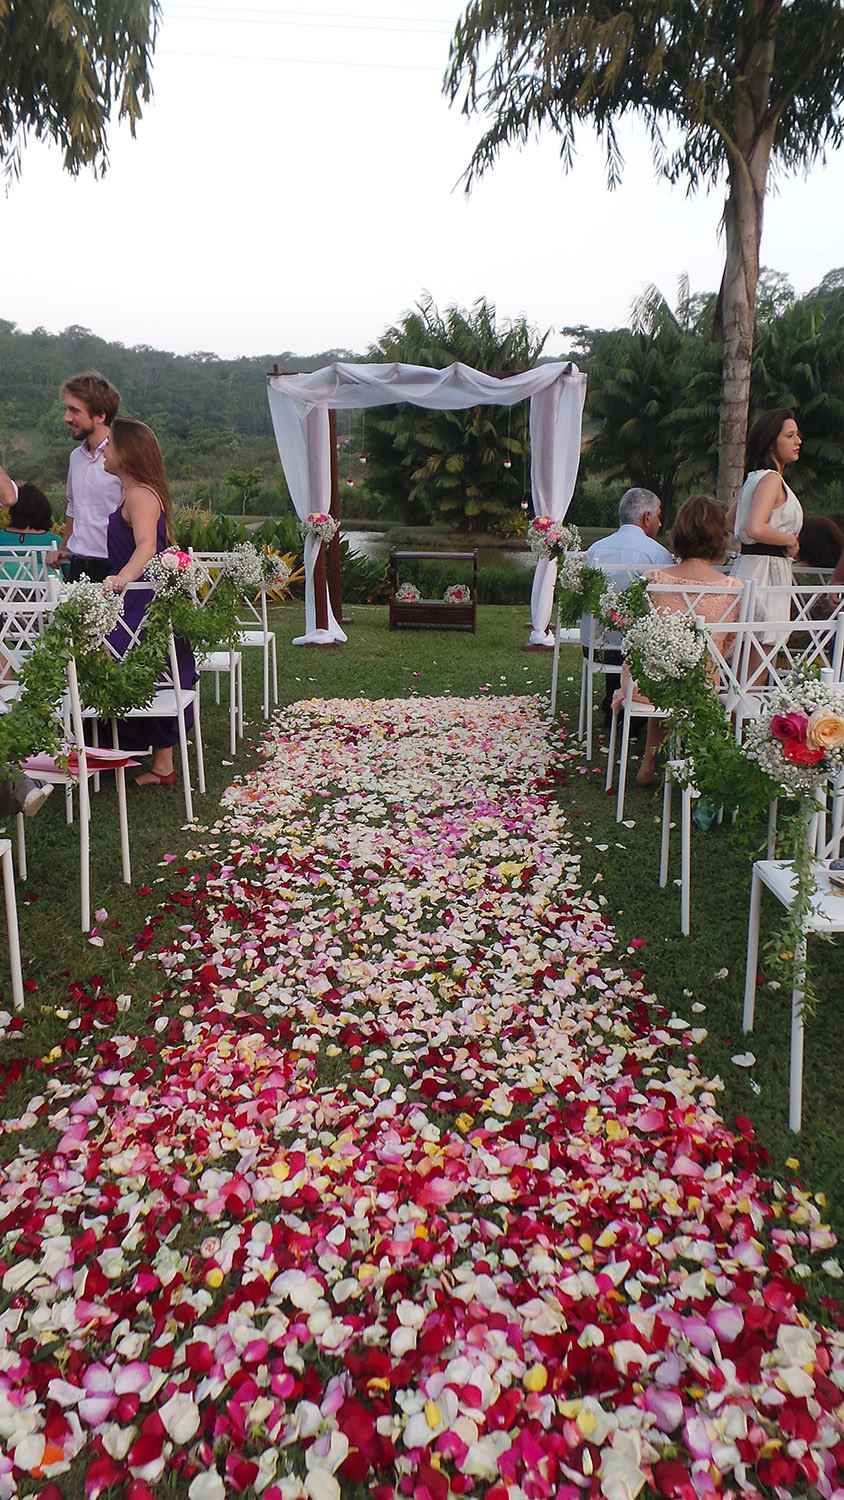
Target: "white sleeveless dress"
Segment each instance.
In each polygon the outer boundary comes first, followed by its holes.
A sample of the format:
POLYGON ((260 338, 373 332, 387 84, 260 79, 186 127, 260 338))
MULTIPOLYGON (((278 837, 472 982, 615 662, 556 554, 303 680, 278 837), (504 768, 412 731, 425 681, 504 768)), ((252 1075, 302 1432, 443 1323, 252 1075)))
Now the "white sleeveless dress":
MULTIPOLYGON (((792 559, 787 556, 758 555, 741 553, 732 570, 733 576, 744 580, 755 579, 757 584, 754 617, 757 621, 769 621, 785 626, 791 614, 792 559)), ((803 521, 803 510, 797 498, 784 481, 785 502, 772 510, 768 523, 775 530, 799 536, 803 521)), ((765 475, 776 471, 763 469, 748 474, 739 496, 735 525, 736 536, 743 545, 753 544, 746 530, 754 495, 759 482, 765 475)), ((760 640, 773 645, 785 631, 781 628, 760 634, 760 640)))

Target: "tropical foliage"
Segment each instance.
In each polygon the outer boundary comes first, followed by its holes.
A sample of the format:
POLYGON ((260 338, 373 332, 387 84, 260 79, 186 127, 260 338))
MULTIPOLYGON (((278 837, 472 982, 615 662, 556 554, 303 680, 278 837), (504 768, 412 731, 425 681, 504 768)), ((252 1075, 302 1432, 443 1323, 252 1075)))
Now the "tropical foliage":
MULTIPOLYGON (((576 498, 578 520, 613 524, 614 512, 600 515, 600 496, 589 496, 589 483, 599 476, 613 481, 612 494, 616 500, 619 485, 640 484, 661 494, 665 518, 669 520, 678 500, 693 488, 714 489, 717 469, 720 358, 710 339, 715 296, 691 297, 686 280, 682 280, 675 308, 652 286, 634 307, 630 328, 605 332, 575 331, 584 351, 578 358, 588 377, 586 414, 590 436, 584 452, 576 498)), ((752 365, 751 419, 768 406, 791 407, 797 412, 805 441, 800 464, 800 496, 823 504, 825 487, 838 482, 844 460, 844 367, 840 358, 844 340, 844 272, 831 272, 815 290, 799 300, 780 274, 765 270, 760 274, 756 342, 752 365)))
MULTIPOLYGON (((379 409, 366 417, 367 487, 387 503, 420 520, 436 519, 465 530, 487 529, 518 509, 529 482, 528 406, 525 402, 514 408, 478 406, 465 411, 425 411, 409 406, 379 409)), ((497 325, 495 307, 481 298, 469 312, 451 306, 442 314, 428 297, 370 348, 369 359, 442 368, 456 361, 490 374, 509 376, 534 366, 547 340, 522 318, 502 328, 497 325)))
POLYGON ((116 120, 127 120, 133 136, 144 105, 151 98, 150 57, 155 44, 160 11, 159 0, 29 0, 25 7, 10 0, 0 0, 0 159, 8 176, 20 175, 22 150, 29 134, 54 140, 63 151, 65 170, 76 176, 84 166, 103 172, 108 162, 107 127, 116 120))
POLYGON ((670 181, 686 180, 692 190, 727 176, 724 218, 726 265, 716 312, 716 330, 724 342, 719 441, 719 496, 730 503, 742 478, 763 211, 770 165, 802 170, 844 135, 844 10, 838 0, 769 0, 689 7, 683 0, 619 0, 612 8, 596 0, 473 0, 456 28, 445 86, 452 101, 461 96, 464 114, 482 113, 489 123, 469 162, 467 185, 494 164, 503 146, 526 143, 536 131, 549 129, 559 135, 562 166, 571 166, 578 123, 591 122, 606 146, 609 181, 618 181, 623 166, 616 127, 625 116, 638 115, 648 130, 658 171, 670 181))

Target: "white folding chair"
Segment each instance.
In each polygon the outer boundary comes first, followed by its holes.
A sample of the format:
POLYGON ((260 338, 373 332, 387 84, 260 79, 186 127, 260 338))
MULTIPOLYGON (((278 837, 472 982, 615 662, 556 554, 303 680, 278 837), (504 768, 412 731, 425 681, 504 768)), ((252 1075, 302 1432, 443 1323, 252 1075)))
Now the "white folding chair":
MULTIPOLYGON (((803 1006, 808 935, 815 933, 844 933, 844 896, 829 883, 829 862, 840 855, 842 840, 842 807, 844 803, 844 787, 840 776, 833 791, 833 809, 831 835, 818 843, 819 814, 813 815, 806 836, 815 853, 813 872, 819 888, 813 901, 812 910, 803 921, 801 935, 795 946, 792 977, 789 1089, 789 1127, 797 1133, 802 1127, 804 1041, 805 1031, 803 1006)), ((750 1033, 754 1026, 762 889, 767 888, 785 908, 791 908, 796 894, 796 878, 792 862, 767 859, 754 862, 751 889, 743 1014, 743 1030, 750 1033)))
MULTIPOLYGON (((577 639, 583 650, 578 721, 578 740, 585 743, 585 759, 590 762, 593 746, 594 698, 594 679, 596 672, 604 667, 603 653, 606 648, 607 632, 592 615, 583 615, 577 639)), ((605 563, 600 567, 609 586, 621 591, 635 578, 647 570, 646 566, 632 566, 628 563, 605 563)))
MULTIPOLYGON (((573 645, 580 645, 580 627, 562 629, 561 622, 561 605, 558 599, 556 612, 549 709, 549 719, 553 720, 555 716, 558 692, 560 649, 562 644, 573 645)), ((579 723, 578 732, 578 738, 582 737, 579 723)))
MULTIPOLYGON (((181 686, 175 640, 171 630, 168 645, 168 656, 156 689, 148 703, 139 708, 126 711, 122 716, 122 720, 141 720, 155 718, 168 718, 177 720, 186 818, 189 822, 193 820, 193 801, 186 715, 191 706, 194 712, 194 736, 196 749, 198 790, 202 795, 206 790, 201 724, 199 687, 185 688, 181 686)), ((143 636, 145 626, 143 617, 134 629, 121 617, 106 645, 115 657, 121 658, 134 648, 143 636)), ((128 584, 124 594, 136 590, 151 592, 147 583, 128 584)), ((119 746, 118 722, 112 720, 112 733, 114 748, 119 746)))
POLYGON ((7 545, 0 547, 0 587, 7 582, 44 582, 51 578, 56 581, 56 574, 49 569, 46 563, 47 547, 7 545))
MULTIPOLYGON (((88 932, 91 926, 90 869, 90 780, 103 770, 115 771, 117 793, 122 876, 125 883, 131 883, 131 876, 125 770, 140 763, 125 752, 92 748, 85 744, 83 710, 80 702, 76 662, 72 658, 67 665, 67 695, 60 711, 66 735, 65 755, 58 759, 44 752, 30 757, 21 766, 22 773, 41 782, 64 786, 67 794, 68 822, 72 822, 72 791, 77 790, 79 798, 80 858, 80 896, 82 932, 88 932)), ((24 816, 19 813, 17 819, 19 873, 23 880, 27 872, 24 816)))
POLYGON ((15 890, 15 881, 12 854, 12 845, 9 839, 3 837, 0 841, 0 860, 2 871, 8 940, 11 983, 14 1007, 18 1010, 24 1009, 24 997, 19 930, 15 890))
POLYGON ((199 674, 213 674, 215 685, 215 704, 220 705, 220 679, 223 674, 228 673, 229 679, 230 754, 235 755, 237 744, 237 738, 243 736, 243 698, 242 675, 242 655, 239 650, 231 648, 211 651, 196 657, 196 666, 199 674))
MULTIPOLYGON (((653 609, 660 609, 660 599, 669 597, 673 600, 680 596, 689 615, 702 621, 700 606, 703 599, 724 597, 723 608, 706 630, 707 642, 712 641, 712 651, 718 638, 733 631, 734 620, 740 616, 744 602, 744 590, 730 591, 721 585, 665 584, 651 583, 647 591, 653 609)), ((667 714, 649 703, 635 697, 632 676, 628 681, 622 708, 623 720, 616 806, 616 821, 622 821, 624 814, 628 766, 631 722, 635 718, 647 721, 666 718, 667 714)), ((611 728, 605 789, 608 793, 612 788, 619 713, 615 713, 611 728)), ((717 667, 724 661, 723 652, 716 662, 717 667)))
MULTIPOLYGON (((271 687, 273 705, 278 705, 278 681, 276 640, 275 633, 269 629, 266 587, 262 584, 254 600, 244 599, 239 614, 238 647, 260 648, 263 652, 263 713, 265 718, 269 717, 271 687)), ((229 553, 217 551, 203 551, 191 549, 190 555, 205 566, 210 576, 210 585, 203 595, 201 602, 209 600, 223 575, 222 565, 229 553)))

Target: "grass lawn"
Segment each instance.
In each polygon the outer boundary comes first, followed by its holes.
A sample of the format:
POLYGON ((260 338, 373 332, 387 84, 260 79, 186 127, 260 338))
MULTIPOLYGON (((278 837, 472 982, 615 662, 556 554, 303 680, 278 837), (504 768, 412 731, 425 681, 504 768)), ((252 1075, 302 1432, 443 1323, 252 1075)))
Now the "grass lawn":
MULTIPOLYGON (((614 823, 614 801, 603 793, 603 755, 598 753, 591 768, 574 754, 557 795, 579 827, 584 885, 603 897, 623 950, 639 940, 626 959, 666 1005, 708 1030, 697 1052, 703 1072, 722 1078, 721 1111, 729 1124, 737 1115, 752 1119, 774 1176, 801 1179, 808 1191, 826 1196, 825 1217, 844 1238, 844 1084, 838 1065, 842 985, 840 944, 811 944, 822 1007, 807 1030, 804 1130, 796 1139, 787 1128, 789 997, 784 991, 760 991, 756 1033, 746 1040, 740 1029, 750 875, 750 856, 736 847, 726 826, 693 835, 692 936, 679 935, 679 890, 658 888, 659 797, 630 787, 627 826, 614 823), (750 1072, 729 1061, 749 1044, 758 1061, 750 1072)), ((28 827, 29 879, 18 891, 24 968, 30 986, 22 1031, 0 1042, 4 1116, 15 1115, 38 1087, 38 1073, 61 1071, 79 1036, 99 1026, 111 1028, 116 997, 132 992, 132 1027, 148 1025, 155 977, 151 966, 128 967, 136 933, 154 933, 156 944, 180 922, 178 891, 209 833, 184 827, 181 792, 129 790, 133 886, 121 885, 113 788, 93 800, 92 907, 104 911, 93 945, 79 930, 76 830, 66 826, 60 792, 28 827)), ((353 607, 347 645, 340 649, 292 648, 288 642, 302 630, 303 607, 294 604, 276 611, 282 705, 300 699, 548 693, 551 653, 525 653, 529 612, 524 608, 480 608, 477 633, 388 629, 386 607, 353 607)), ((197 815, 204 831, 213 827, 220 795, 236 774, 254 765, 254 745, 266 728, 260 716, 260 652, 246 652, 246 712, 252 711, 245 747, 230 763, 226 704, 215 710, 210 682, 204 683, 208 795, 197 799, 197 815)), ((552 733, 569 736, 576 714, 580 656, 573 649, 564 653, 560 714, 552 733)), ((779 917, 778 906, 764 902, 763 935, 779 917)), ((14 1137, 5 1136, 7 1157, 16 1150, 14 1137)), ((672 857, 679 861, 679 832, 672 857)))

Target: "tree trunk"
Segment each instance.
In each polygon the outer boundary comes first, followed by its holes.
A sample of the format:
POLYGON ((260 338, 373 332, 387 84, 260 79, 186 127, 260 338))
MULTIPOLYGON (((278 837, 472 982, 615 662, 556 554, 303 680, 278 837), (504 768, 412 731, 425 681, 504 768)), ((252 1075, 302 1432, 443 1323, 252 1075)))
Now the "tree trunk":
POLYGON ((729 189, 724 212, 726 264, 716 312, 713 338, 722 337, 724 346, 719 428, 718 499, 729 508, 735 499, 743 478, 749 403, 756 294, 767 175, 779 113, 769 105, 776 36, 776 23, 783 0, 761 0, 760 9, 766 13, 765 35, 751 41, 745 50, 739 39, 737 52, 744 79, 739 91, 732 131, 724 137, 728 165, 729 189))

